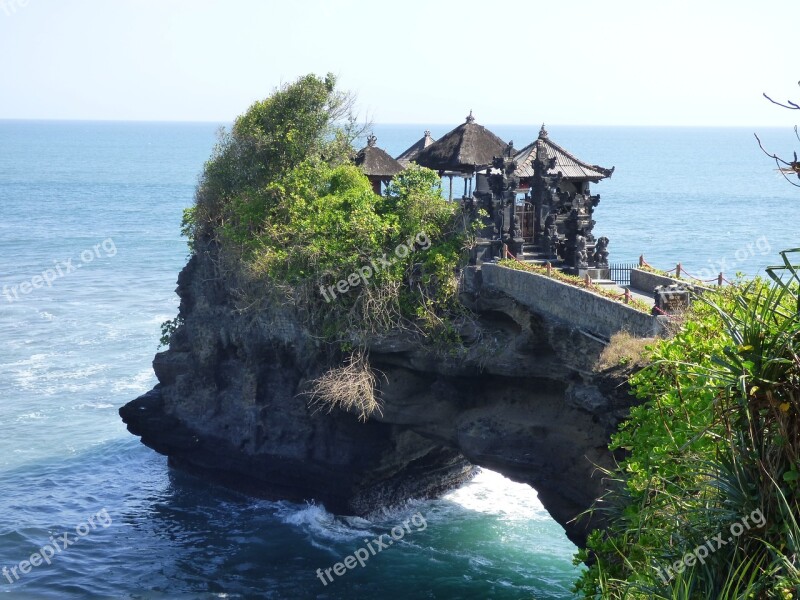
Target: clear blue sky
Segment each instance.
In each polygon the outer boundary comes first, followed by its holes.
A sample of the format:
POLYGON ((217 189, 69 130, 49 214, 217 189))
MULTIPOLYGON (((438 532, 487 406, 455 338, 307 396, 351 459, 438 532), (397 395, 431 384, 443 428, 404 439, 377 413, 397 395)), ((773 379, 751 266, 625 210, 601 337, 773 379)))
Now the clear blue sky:
POLYGON ((800 100, 797 61, 800 0, 607 0, 513 0, 505 3, 467 0, 409 0, 383 3, 377 0, 0 0, 0 118, 230 121, 277 85, 309 72, 338 74, 342 86, 358 93, 360 111, 380 123, 458 123, 471 108, 481 123, 533 123, 623 125, 788 125, 800 116, 769 105, 760 93, 800 100))

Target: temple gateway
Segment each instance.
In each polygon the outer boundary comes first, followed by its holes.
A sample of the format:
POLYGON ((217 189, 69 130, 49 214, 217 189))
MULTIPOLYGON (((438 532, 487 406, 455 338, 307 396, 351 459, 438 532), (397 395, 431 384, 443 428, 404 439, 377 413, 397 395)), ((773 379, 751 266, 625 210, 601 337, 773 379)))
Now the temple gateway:
POLYGON ((569 273, 599 279, 608 279, 608 237, 595 237, 593 212, 601 197, 590 193, 590 185, 611 176, 614 170, 583 162, 551 140, 543 124, 536 140, 519 150, 476 122, 471 111, 466 121, 434 142, 429 131, 394 160, 376 146, 374 136, 369 139, 368 146, 359 152, 357 162, 371 179, 378 194, 382 182, 386 182, 411 162, 434 170, 450 182, 450 199, 453 200, 454 178, 463 178, 464 190, 460 201, 465 211, 482 223, 471 258, 472 265, 503 258, 507 252, 521 261, 550 264, 569 273))

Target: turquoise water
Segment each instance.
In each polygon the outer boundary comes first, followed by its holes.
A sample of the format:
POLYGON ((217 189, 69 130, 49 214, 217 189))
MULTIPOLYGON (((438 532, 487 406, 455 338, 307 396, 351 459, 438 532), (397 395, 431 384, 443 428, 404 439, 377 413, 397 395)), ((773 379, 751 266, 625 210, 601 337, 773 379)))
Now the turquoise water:
MULTIPOLYGON (((168 470, 165 459, 144 447, 125 430, 116 409, 154 385, 150 364, 158 343, 160 323, 176 314, 175 280, 188 252, 178 233, 182 209, 191 204, 197 177, 212 148, 216 126, 208 124, 0 122, 0 398, 0 569, 0 591, 10 598, 409 598, 566 598, 577 571, 570 563, 574 548, 542 508, 534 491, 489 472, 440 500, 414 502, 368 520, 333 517, 320 506, 254 500, 168 470), (427 524, 326 586, 315 575, 419 512, 427 524), (21 571, 20 564, 64 534, 74 542, 44 563, 21 571)), ((603 197, 596 214, 598 234, 611 237, 612 262, 631 261, 643 252, 650 263, 668 268, 680 259, 691 273, 725 260, 750 275, 776 260, 778 248, 799 246, 800 194, 777 176, 772 165, 756 148, 750 130, 563 128, 549 127, 551 138, 588 162, 617 167, 614 176, 596 187, 603 197)), ((377 126, 378 144, 396 155, 422 135, 423 126, 377 126)), ((539 127, 493 127, 520 147, 535 137, 539 127)), ((792 132, 788 129, 760 131, 779 152, 791 150, 792 132)), ((449 127, 431 127, 436 138, 449 127)))

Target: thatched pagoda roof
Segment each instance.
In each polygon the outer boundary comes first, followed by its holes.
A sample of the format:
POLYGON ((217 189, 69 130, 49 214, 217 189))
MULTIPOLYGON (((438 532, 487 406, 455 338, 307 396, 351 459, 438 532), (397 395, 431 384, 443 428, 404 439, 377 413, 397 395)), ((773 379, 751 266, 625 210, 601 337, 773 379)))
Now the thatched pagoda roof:
POLYGON ((420 151, 426 148, 436 141, 431 136, 431 131, 426 130, 423 137, 407 149, 395 158, 401 165, 406 166, 417 157, 420 151))
POLYGON ((423 166, 440 171, 451 171, 467 173, 473 173, 477 167, 484 167, 491 164, 494 157, 503 156, 507 147, 506 143, 493 133, 482 126, 477 124, 470 110, 470 115, 466 118, 466 122, 460 125, 429 146, 421 150, 413 161, 423 166))
POLYGON ((390 178, 404 170, 404 166, 401 164, 382 149, 376 146, 377 138, 372 134, 368 139, 368 144, 357 153, 354 162, 362 171, 366 176, 371 177, 390 178))
POLYGON ((517 163, 515 175, 522 179, 533 177, 534 173, 533 163, 540 148, 544 151, 548 160, 555 158, 555 165, 547 171, 549 175, 555 175, 560 172, 565 179, 582 180, 588 180, 596 183, 612 174, 614 169, 608 169, 595 165, 590 165, 580 160, 550 140, 543 124, 538 137, 539 138, 518 152, 513 158, 517 163))

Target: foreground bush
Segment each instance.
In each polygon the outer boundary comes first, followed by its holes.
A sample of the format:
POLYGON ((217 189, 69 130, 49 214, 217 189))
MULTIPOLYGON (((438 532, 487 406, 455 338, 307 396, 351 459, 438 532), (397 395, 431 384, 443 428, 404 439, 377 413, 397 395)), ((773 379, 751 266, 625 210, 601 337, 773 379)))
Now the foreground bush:
POLYGON ((783 253, 784 267, 770 270, 771 281, 758 280, 709 295, 695 303, 678 335, 653 347, 650 366, 635 375, 630 383, 643 404, 633 409, 610 446, 626 456, 616 472, 607 474, 617 485, 594 509, 605 511, 611 525, 605 532, 595 531, 577 560, 589 563, 576 588, 587 598, 663 598, 667 599, 797 598, 800 591, 800 324, 799 277, 790 259, 800 253, 800 249, 783 253))

